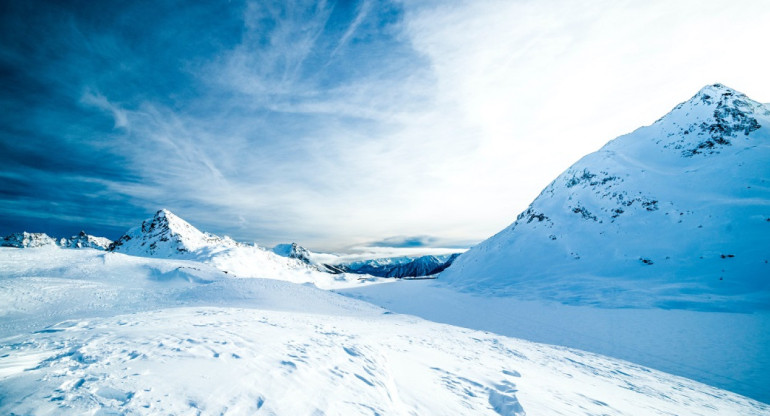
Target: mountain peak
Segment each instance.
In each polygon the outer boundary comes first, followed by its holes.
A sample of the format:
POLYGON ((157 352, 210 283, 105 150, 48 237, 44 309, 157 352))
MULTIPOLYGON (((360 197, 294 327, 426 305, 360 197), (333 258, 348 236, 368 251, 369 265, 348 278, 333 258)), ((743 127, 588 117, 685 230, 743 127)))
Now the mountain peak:
POLYGON ((697 95, 705 94, 716 95, 728 94, 743 95, 743 94, 723 84, 719 83, 715 83, 713 84, 707 85, 701 88, 697 95))
POLYGON ((143 230, 147 232, 157 229, 167 229, 172 232, 184 234, 191 234, 202 233, 186 221, 166 209, 161 209, 156 212, 152 218, 144 221, 142 225, 143 230))
POLYGON ((169 210, 165 208, 159 210, 155 213, 154 218, 162 218, 164 217, 172 219, 182 219, 176 215, 169 210))
POLYGON ((696 104, 719 107, 728 105, 733 106, 746 107, 742 104, 749 104, 747 103, 741 103, 741 101, 754 102, 746 96, 746 95, 723 84, 715 83, 716 84, 707 85, 700 89, 687 103, 696 104), (740 101, 736 104, 736 100, 740 101))
POLYGON ((192 252, 207 246, 217 245, 228 246, 237 244, 230 239, 226 239, 210 234, 202 232, 167 209, 159 209, 153 217, 143 221, 141 225, 131 229, 111 245, 110 250, 127 254, 151 256, 170 257, 184 253, 192 252))
POLYGON ((677 150, 685 157, 716 154, 736 143, 748 140, 749 134, 761 127, 758 118, 770 116, 770 110, 764 105, 749 98, 744 94, 722 84, 717 83, 705 86, 690 99, 678 105, 671 111, 653 124, 657 129, 654 134, 656 144, 661 144, 664 148, 677 150))

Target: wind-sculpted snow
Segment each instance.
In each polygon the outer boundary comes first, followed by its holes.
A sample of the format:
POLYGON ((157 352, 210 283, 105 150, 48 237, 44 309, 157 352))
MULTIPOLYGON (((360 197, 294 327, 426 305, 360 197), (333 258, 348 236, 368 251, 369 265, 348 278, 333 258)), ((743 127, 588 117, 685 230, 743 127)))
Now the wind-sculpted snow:
POLYGON ((734 394, 632 364, 574 350, 538 344, 396 315, 357 317, 218 307, 188 307, 129 314, 97 319, 70 319, 23 336, 4 340, 0 350, 0 409, 5 414, 75 413, 126 414, 328 414, 332 415, 371 414, 535 415, 540 414, 644 414, 763 415, 770 407, 734 394))
POLYGON ((770 309, 770 167, 770 109, 721 84, 709 85, 655 123, 614 140, 595 153, 587 155, 554 180, 509 227, 459 257, 457 261, 439 276, 442 281, 466 291, 516 296, 521 299, 546 299, 572 304, 606 307, 653 307, 746 312, 770 309))
POLYGON ((322 290, 273 279, 237 278, 208 264, 187 260, 157 259, 131 256, 94 250, 52 250, 45 247, 34 249, 0 248, 0 338, 25 329, 48 325, 75 316, 81 317, 102 316, 174 306, 202 305, 262 307, 325 313, 344 313, 361 314, 380 310, 362 302, 343 302, 345 299, 322 290))

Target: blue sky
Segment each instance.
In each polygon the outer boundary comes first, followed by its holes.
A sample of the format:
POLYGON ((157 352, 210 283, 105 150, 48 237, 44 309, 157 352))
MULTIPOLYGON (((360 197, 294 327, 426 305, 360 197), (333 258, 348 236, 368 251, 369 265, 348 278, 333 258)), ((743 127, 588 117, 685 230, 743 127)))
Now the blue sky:
POLYGON ((652 122, 707 83, 722 82, 763 102, 770 101, 762 29, 770 16, 764 1, 594 1, 577 5, 568 1, 276 2, 235 0, 206 2, 156 1, 3 2, 0 30, 0 234, 24 230, 62 236, 85 231, 114 238, 160 208, 168 208, 200 229, 266 245, 293 240, 316 249, 335 249, 376 243, 395 247, 461 246, 482 240, 506 226, 559 172, 612 138, 652 122))

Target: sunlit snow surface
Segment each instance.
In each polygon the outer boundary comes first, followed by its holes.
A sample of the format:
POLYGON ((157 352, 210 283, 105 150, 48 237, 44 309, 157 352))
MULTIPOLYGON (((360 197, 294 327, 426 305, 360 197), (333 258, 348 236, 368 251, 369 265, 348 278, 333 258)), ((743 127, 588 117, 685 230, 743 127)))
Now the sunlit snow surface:
POLYGON ((439 280, 403 281, 339 290, 343 294, 382 306, 395 312, 414 315, 430 320, 534 341, 571 347, 619 358, 746 395, 770 403, 770 313, 763 311, 752 313, 713 312, 630 307, 624 308, 606 308, 582 305, 568 305, 546 300, 521 300, 514 297, 482 295, 458 291, 439 280))
POLYGON ((0 414, 249 414, 447 414, 669 414, 758 415, 770 413, 770 407, 738 395, 622 361, 559 347, 549 346, 389 313, 382 309, 309 286, 264 279, 236 279, 204 264, 189 261, 141 258, 89 250, 35 249, 0 249, 0 414))

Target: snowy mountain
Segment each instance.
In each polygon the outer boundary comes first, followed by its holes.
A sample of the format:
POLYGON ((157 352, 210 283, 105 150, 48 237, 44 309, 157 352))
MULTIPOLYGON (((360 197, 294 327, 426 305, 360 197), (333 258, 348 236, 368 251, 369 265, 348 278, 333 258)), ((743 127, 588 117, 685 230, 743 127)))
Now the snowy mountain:
POLYGON ((112 245, 112 241, 103 237, 96 237, 88 234, 82 231, 77 235, 69 238, 63 238, 59 241, 59 245, 63 248, 92 248, 102 250, 107 250, 112 245))
POLYGON ((748 311, 770 308, 770 122, 770 108, 717 83, 706 87, 651 125, 615 139, 596 152, 586 156, 555 179, 509 227, 465 253, 438 278, 461 290, 514 295, 521 299, 548 299, 570 304, 612 307, 653 307, 704 310, 748 311))
POLYGON ((295 283, 311 283, 324 288, 338 287, 360 283, 358 277, 345 275, 334 276, 305 261, 300 254, 304 249, 294 244, 282 249, 286 256, 279 255, 274 252, 255 245, 248 245, 237 242, 228 237, 222 237, 201 231, 168 210, 162 209, 138 226, 131 229, 110 246, 109 251, 136 256, 192 260, 210 265, 233 276, 247 278, 257 277, 289 281, 295 283))
POLYGON ((18 233, 14 233, 0 240, 0 246, 5 247, 27 248, 30 247, 56 246, 56 241, 44 233, 36 233, 20 232, 18 233))
POLYGON ((234 247, 238 244, 228 237, 224 238, 200 231, 182 219, 165 209, 161 209, 151 218, 143 221, 141 225, 131 229, 117 240, 110 247, 110 251, 139 256, 164 257, 176 257, 197 251, 206 247, 234 247))
POLYGON ((334 266, 346 272, 362 274, 367 274, 380 277, 394 277, 398 278, 431 276, 445 270, 460 254, 453 254, 433 256, 407 257, 390 258, 366 260, 349 263, 343 263, 334 266))
POLYGON ((369 304, 304 285, 264 279, 236 279, 208 265, 188 260, 128 256, 117 253, 88 250, 0 249, 0 414, 372 414, 520 415, 591 414, 767 415, 768 405, 700 383, 600 355, 441 324, 392 313, 369 304))

